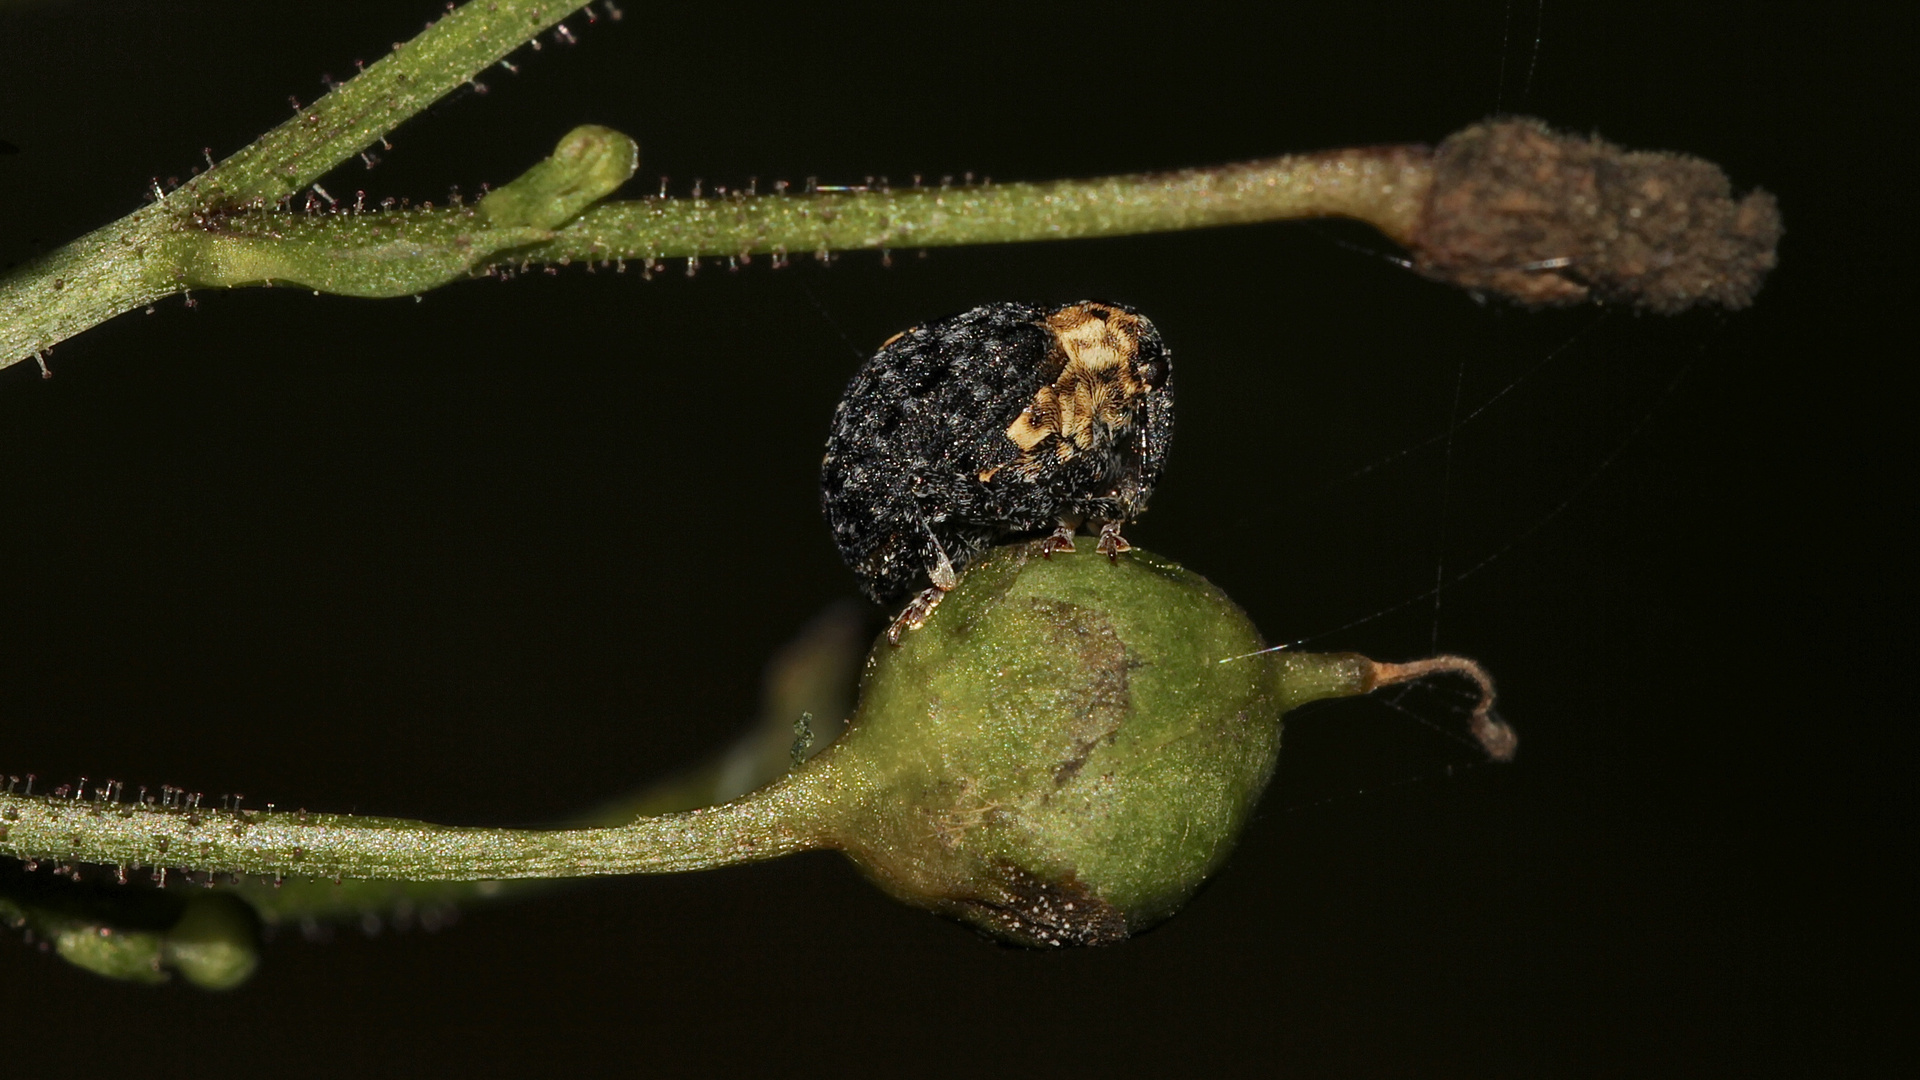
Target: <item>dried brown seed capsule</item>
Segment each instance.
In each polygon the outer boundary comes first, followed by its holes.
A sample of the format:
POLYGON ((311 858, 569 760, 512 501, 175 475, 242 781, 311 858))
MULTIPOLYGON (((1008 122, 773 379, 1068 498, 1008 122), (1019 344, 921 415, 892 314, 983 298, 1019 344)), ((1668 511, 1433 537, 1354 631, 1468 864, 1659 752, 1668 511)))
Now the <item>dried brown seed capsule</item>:
POLYGON ((1603 140, 1557 132, 1534 118, 1507 118, 1474 125, 1447 138, 1434 153, 1432 184, 1422 219, 1408 242, 1420 273, 1461 287, 1501 295, 1528 305, 1566 304, 1591 299, 1670 315, 1702 303, 1734 309, 1748 306, 1776 261, 1776 248, 1783 229, 1774 196, 1758 189, 1735 201, 1727 175, 1714 163, 1684 154, 1626 150, 1603 140))

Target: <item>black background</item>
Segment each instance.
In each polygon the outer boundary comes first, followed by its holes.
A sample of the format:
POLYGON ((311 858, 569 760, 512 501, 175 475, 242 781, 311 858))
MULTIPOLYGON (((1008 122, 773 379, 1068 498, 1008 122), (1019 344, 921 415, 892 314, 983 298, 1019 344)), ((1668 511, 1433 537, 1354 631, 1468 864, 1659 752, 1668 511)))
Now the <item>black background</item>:
MULTIPOLYGON (((0 770, 243 792, 260 801, 479 824, 544 824, 717 749, 754 710, 763 660, 818 608, 853 591, 817 515, 815 475, 829 411, 858 359, 898 328, 994 298, 1120 298, 1151 314, 1174 348, 1183 402, 1170 471, 1133 539, 1209 575, 1275 638, 1399 659, 1458 650, 1491 666, 1523 745, 1513 767, 1478 765, 1445 691, 1314 708, 1294 719, 1276 783, 1226 871, 1169 925, 1121 947, 1054 955, 1006 950, 884 898, 831 853, 706 875, 602 882, 468 915, 445 932, 272 942, 256 979, 231 995, 113 985, 0 938, 0 1037, 10 1064, 117 1062, 147 1070, 660 1072, 1568 1075, 1854 1073, 1886 1048, 1908 956, 1891 893, 1906 871, 1907 642, 1890 615, 1913 610, 1914 577, 1888 517, 1913 501, 1894 306, 1907 298, 1911 210, 1894 198, 1906 121, 1890 109, 1913 20, 1902 6, 1502 3, 1284 5, 655 5, 629 0, 623 21, 586 26, 402 128, 378 169, 342 168, 326 186, 426 199, 512 177, 576 122, 611 124, 642 141, 641 194, 672 186, 973 172, 1014 180, 1183 166, 1363 142, 1428 141, 1501 108, 1638 147, 1687 149, 1779 194, 1788 228, 1780 268, 1751 311, 1659 318, 1490 307, 1408 275, 1358 226, 1270 226, 1086 243, 937 251, 657 276, 570 271, 442 289, 418 304, 254 290, 124 316, 55 349, 48 383, 27 363, 1 373, 0 770), (1506 396, 1444 441, 1343 480, 1436 435, 1506 387, 1506 396), (1421 592, 1500 553, 1432 604, 1421 592)), ((231 152, 434 14, 433 4, 71 3, 0 4, 1 261, 16 262, 139 206, 146 181, 231 152)))

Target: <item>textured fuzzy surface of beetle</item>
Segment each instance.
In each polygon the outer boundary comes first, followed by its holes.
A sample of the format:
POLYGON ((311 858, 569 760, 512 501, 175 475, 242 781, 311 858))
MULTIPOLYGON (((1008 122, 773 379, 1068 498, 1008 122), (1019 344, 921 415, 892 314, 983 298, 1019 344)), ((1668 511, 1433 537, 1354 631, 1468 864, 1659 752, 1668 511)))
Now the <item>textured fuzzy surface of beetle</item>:
POLYGON ((1174 415, 1170 357, 1153 323, 1125 304, 1088 301, 1058 306, 1013 302, 989 304, 896 334, 855 374, 835 414, 822 471, 823 507, 840 553, 872 599, 890 605, 942 582, 943 562, 957 572, 987 546, 1007 536, 1128 522, 1143 512, 1164 464, 1174 415))

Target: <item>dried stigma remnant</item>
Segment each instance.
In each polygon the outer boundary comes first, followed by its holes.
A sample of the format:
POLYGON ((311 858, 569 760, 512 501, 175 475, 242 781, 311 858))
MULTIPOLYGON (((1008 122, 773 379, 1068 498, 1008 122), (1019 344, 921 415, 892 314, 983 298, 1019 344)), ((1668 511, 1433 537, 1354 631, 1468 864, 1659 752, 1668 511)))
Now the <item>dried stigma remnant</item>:
POLYGON ((856 373, 836 411, 822 467, 822 504, 840 553, 872 599, 886 605, 908 601, 889 631, 890 641, 921 625, 971 560, 996 540, 1023 534, 1048 534, 1047 551, 1074 551, 1073 534, 1083 526, 1099 531, 1098 551, 1112 558, 1129 549, 1120 528, 1143 512, 1164 463, 1174 418, 1170 355, 1153 323, 1127 305, 1084 300, 1056 307, 1016 302, 988 304, 896 334, 856 373))

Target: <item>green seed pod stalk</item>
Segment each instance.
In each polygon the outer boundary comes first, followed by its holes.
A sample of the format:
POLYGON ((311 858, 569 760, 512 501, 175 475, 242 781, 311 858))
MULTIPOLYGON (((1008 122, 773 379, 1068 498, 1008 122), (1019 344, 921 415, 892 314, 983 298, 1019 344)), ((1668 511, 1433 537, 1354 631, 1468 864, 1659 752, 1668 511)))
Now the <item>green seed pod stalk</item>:
MULTIPOLYGON (((1473 662, 1448 656, 1394 666, 1357 656, 1268 650, 1246 615, 1205 579, 1139 549, 1112 560, 1090 552, 1045 555, 1043 543, 999 547, 977 562, 922 627, 891 646, 883 635, 867 657, 858 706, 835 742, 771 784, 718 806, 636 818, 612 827, 536 831, 445 827, 388 819, 121 802, 114 798, 0 794, 0 854, 68 867, 83 863, 174 868, 192 873, 442 882, 672 872, 763 860, 805 849, 841 849, 888 893, 1026 946, 1116 942, 1173 914, 1224 861, 1274 771, 1284 713, 1305 703, 1442 673, 1467 675, 1482 687, 1471 728, 1493 758, 1512 756, 1513 732, 1491 715, 1491 684, 1473 662)), ((164 947, 166 963, 208 986, 243 977, 252 962, 226 944, 233 932, 202 934, 185 918, 164 947)), ((126 945, 98 934, 73 946, 75 961, 98 970, 148 969, 159 942, 126 945)))

